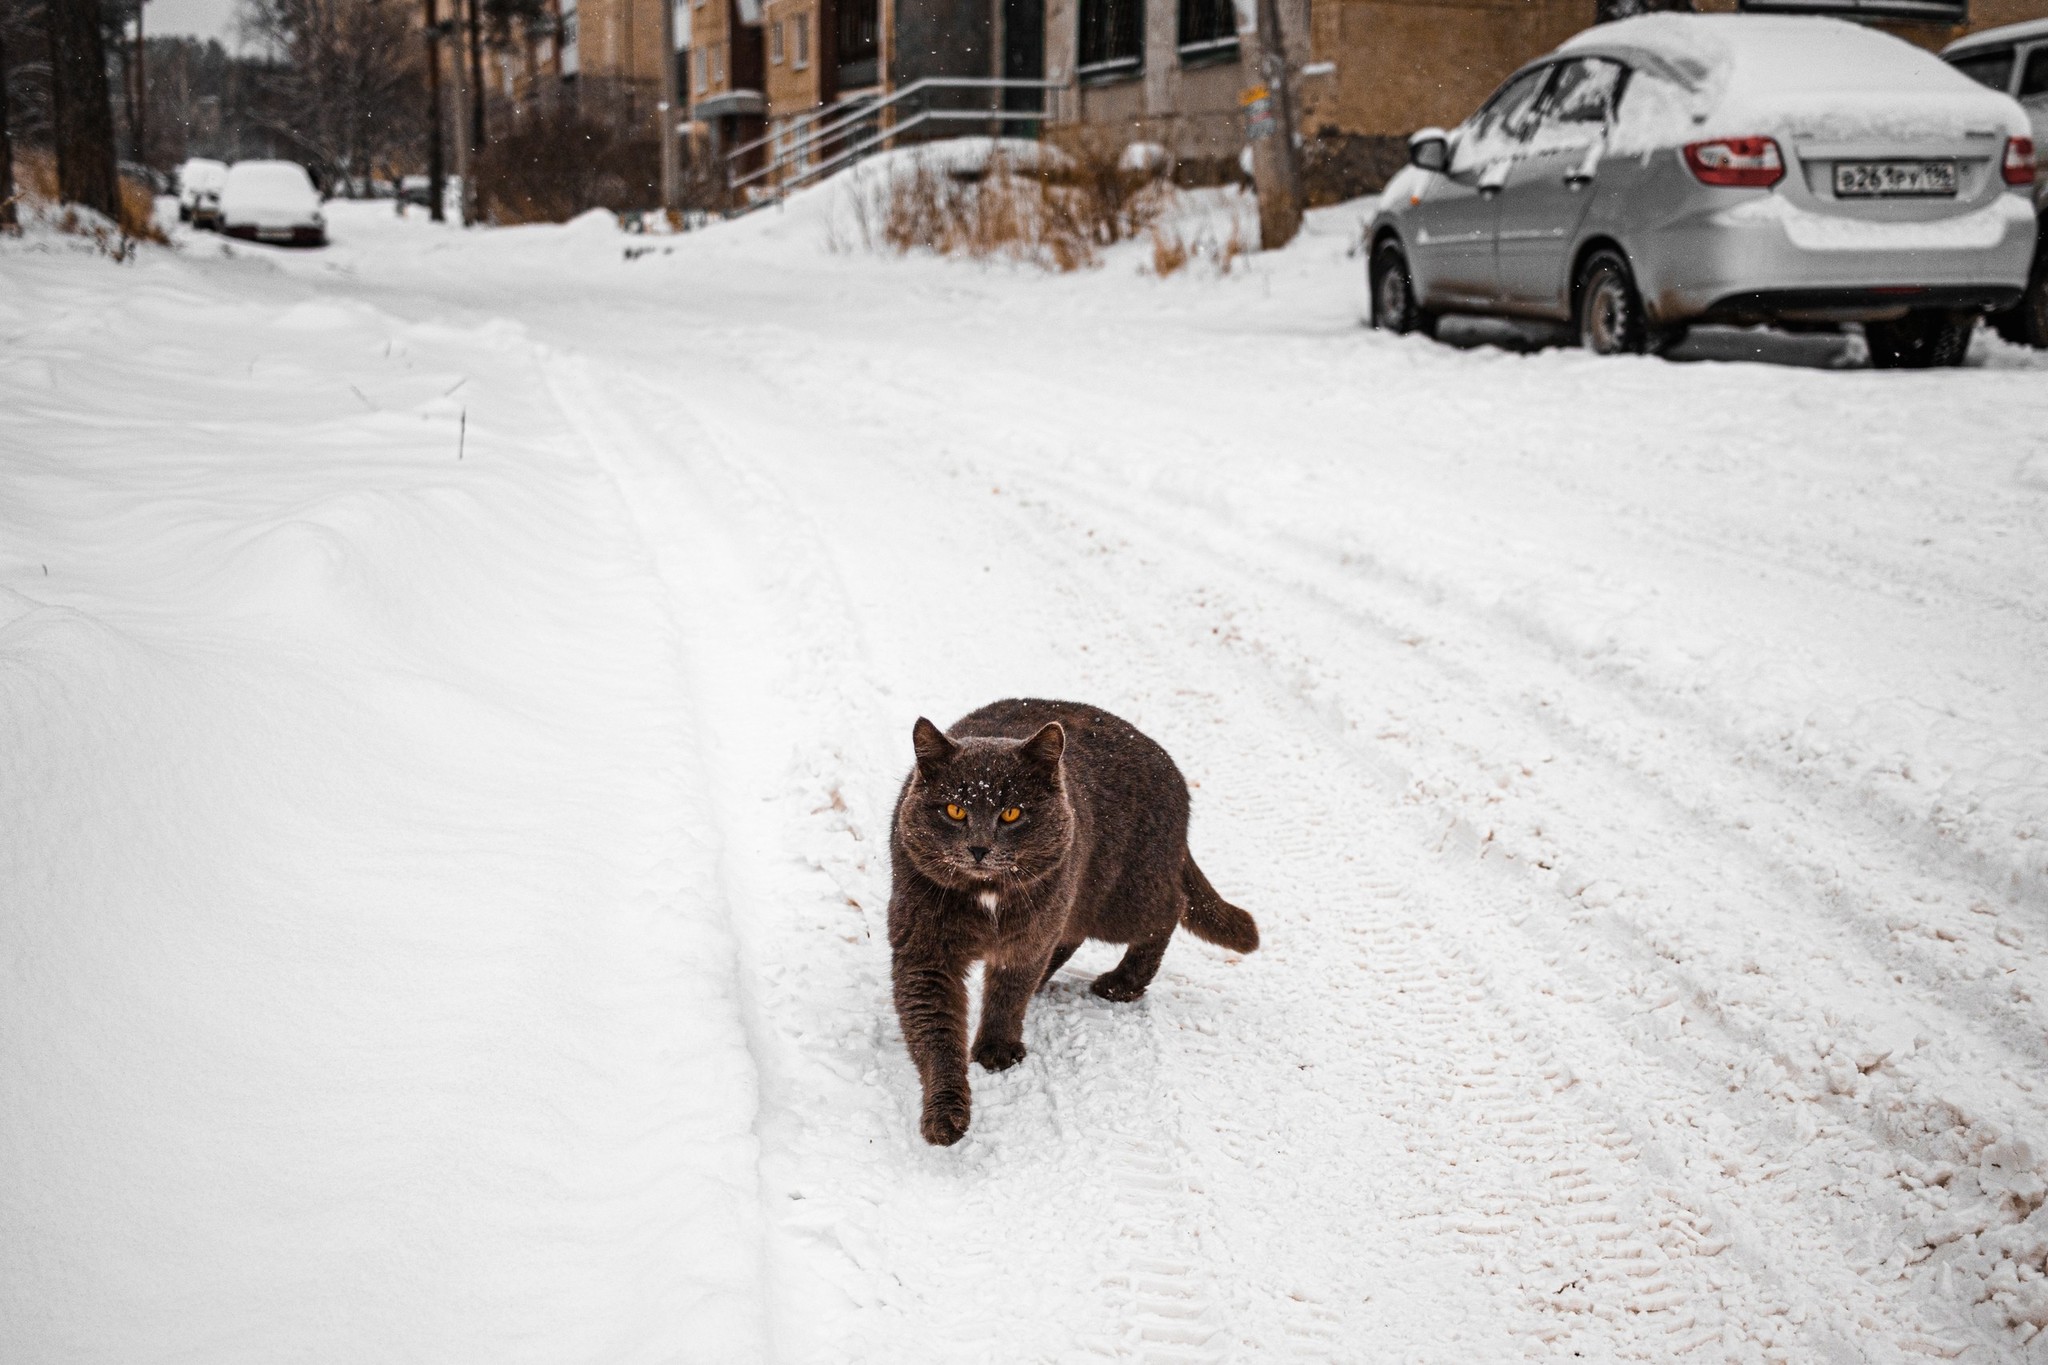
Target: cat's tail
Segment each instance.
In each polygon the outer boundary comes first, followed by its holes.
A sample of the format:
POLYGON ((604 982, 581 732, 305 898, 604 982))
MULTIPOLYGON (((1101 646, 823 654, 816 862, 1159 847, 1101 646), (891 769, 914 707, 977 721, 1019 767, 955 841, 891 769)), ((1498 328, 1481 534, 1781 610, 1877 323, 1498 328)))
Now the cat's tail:
POLYGON ((1257 950, 1260 941, 1257 925, 1248 912, 1223 900, 1190 855, 1184 859, 1181 879, 1188 900, 1181 920, 1181 924, 1200 939, 1243 954, 1257 950))

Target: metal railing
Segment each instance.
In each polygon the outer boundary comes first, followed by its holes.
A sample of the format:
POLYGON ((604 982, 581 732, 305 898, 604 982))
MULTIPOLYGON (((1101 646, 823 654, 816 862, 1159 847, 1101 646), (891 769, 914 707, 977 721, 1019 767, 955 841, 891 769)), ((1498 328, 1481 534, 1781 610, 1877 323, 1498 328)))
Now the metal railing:
POLYGON ((1037 91, 1049 96, 1068 87, 1068 82, 1001 78, 926 77, 885 95, 865 95, 802 115, 770 133, 734 148, 725 158, 729 189, 737 196, 757 185, 764 189, 751 206, 773 202, 803 184, 850 165, 918 127, 951 122, 1010 123, 1043 123, 1057 114, 1048 98, 1037 109, 989 108, 937 108, 931 104, 934 93, 962 91, 1037 91), (742 159, 772 145, 774 150, 760 167, 741 173, 742 159), (829 153, 813 160, 813 152, 829 153))

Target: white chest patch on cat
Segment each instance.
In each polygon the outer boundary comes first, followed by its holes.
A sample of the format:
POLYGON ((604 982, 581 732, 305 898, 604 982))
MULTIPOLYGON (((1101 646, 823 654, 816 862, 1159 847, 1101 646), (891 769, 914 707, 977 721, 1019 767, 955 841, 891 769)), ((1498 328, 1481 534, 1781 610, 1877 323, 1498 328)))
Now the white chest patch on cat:
POLYGON ((992 915, 996 912, 999 901, 998 893, 992 890, 984 890, 978 894, 978 900, 983 909, 992 915))

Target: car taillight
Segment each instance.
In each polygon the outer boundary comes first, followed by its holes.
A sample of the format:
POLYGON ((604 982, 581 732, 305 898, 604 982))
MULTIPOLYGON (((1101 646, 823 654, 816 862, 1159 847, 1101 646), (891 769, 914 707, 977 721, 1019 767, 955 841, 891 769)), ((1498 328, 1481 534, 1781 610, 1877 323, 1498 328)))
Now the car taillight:
POLYGON ((2028 185, 2034 183, 2036 176, 2036 168, 2034 162, 2034 145, 2031 137, 2008 137, 2002 168, 2003 180, 2009 185, 2028 185))
POLYGON ((1732 137, 1694 143, 1684 146, 1684 155, 1688 166, 1698 180, 1708 185, 1767 188, 1778 182, 1784 175, 1784 164, 1776 140, 1766 137, 1732 137))

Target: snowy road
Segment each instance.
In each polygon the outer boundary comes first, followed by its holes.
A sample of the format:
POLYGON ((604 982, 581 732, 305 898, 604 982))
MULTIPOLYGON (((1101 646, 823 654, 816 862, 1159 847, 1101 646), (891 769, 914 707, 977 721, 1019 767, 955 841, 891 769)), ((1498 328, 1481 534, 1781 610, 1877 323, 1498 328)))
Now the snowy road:
MULTIPOLYGON (((498 359, 451 351, 436 362, 477 375, 462 420, 484 469, 508 447, 604 476, 581 516, 621 598, 601 619, 535 622, 535 663, 560 646, 652 675, 581 703, 660 715, 635 737, 590 715, 579 737, 666 784, 662 817, 686 826, 669 866, 638 811, 617 836, 641 858, 615 895, 704 922, 687 1019, 688 1063, 730 1048, 752 1080, 699 1095, 680 1176, 648 1175, 689 1245, 665 1251, 709 1299, 650 1284, 641 1298, 602 1334, 498 1339, 489 1358, 708 1359, 690 1314, 743 1341, 749 1294, 768 1353, 785 1361, 1485 1361, 1537 1357, 1815 1361, 2048 1360, 2048 559, 2048 362, 1979 337, 1983 364, 1927 375, 1462 351, 1362 332, 1346 212, 1247 276, 1149 280, 1125 257, 1078 279, 827 254, 817 217, 794 210, 624 262, 618 238, 584 227, 460 242, 363 217, 329 256, 193 261, 179 286, 255 316, 333 300, 360 337, 306 329, 292 384, 381 406, 374 335, 492 338, 498 359), (1023 1066, 976 1080, 976 1125, 956 1149, 916 1139, 916 1084, 887 1004, 885 830, 912 722, 1015 694, 1076 697, 1124 713, 1168 746, 1195 785, 1193 847, 1219 888, 1258 917, 1266 946, 1244 960, 1180 937, 1144 1003, 1116 1007, 1084 990, 1113 953, 1086 948, 1032 1009, 1023 1066), (732 1095, 754 1150, 719 1128, 709 1094, 732 1095), (661 646, 619 647, 658 597, 661 646)), ((619 780, 566 794, 580 850, 651 788, 619 780)), ((0 583, 28 598, 42 521, 17 514, 0 549, 0 583)), ((618 1082, 674 1084, 656 1056, 618 1082)), ((38 289, 61 272, 0 260, 38 289)), ((445 418, 447 394, 403 398, 445 418)))

